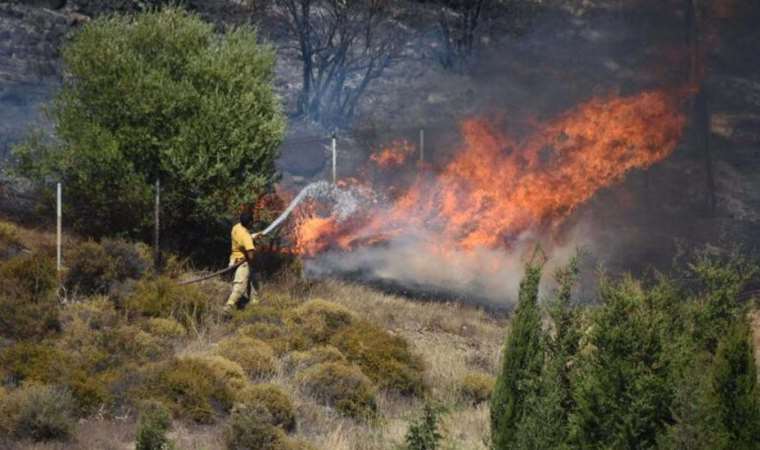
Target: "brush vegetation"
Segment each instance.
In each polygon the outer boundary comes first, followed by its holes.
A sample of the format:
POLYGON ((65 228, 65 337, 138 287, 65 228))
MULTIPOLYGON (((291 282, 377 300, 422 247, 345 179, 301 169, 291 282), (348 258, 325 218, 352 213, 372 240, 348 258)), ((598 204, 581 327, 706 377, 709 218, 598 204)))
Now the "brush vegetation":
MULTIPOLYGON (((737 300, 744 285, 754 279, 756 267, 739 255, 700 254, 676 275, 687 285, 662 275, 646 279, 602 277, 597 302, 585 307, 574 300, 577 266, 572 265, 555 274, 557 289, 541 299, 538 289, 543 270, 541 263, 528 266, 517 307, 507 328, 504 320, 474 308, 455 305, 418 303, 352 285, 282 278, 263 287, 263 304, 251 305, 225 319, 221 311, 229 286, 218 279, 184 288, 168 276, 158 277, 148 269, 130 272, 123 281, 108 281, 109 289, 77 290, 65 305, 58 300, 54 267, 46 249, 0 261, 3 319, 0 353, 0 443, 15 449, 29 441, 59 440, 63 449, 75 448, 82 439, 107 433, 86 445, 155 448, 246 448, 307 449, 486 448, 491 441, 495 448, 617 448, 621 446, 660 448, 755 448, 759 404, 749 304, 737 300), (99 427, 129 427, 119 432, 98 431, 99 427), (129 426, 115 417, 133 417, 129 426)), ((122 255, 140 255, 143 247, 119 240, 122 255)), ((87 241, 71 245, 105 246, 87 241)))
POLYGON ((690 280, 686 285, 663 275, 642 282, 629 276, 616 279, 601 277, 598 307, 581 308, 572 304, 572 288, 577 272, 574 264, 557 274, 559 288, 544 314, 552 321, 552 329, 546 330, 542 323, 542 309, 537 302, 541 265, 530 265, 521 286, 520 301, 505 344, 502 367, 491 402, 492 441, 495 449, 532 448, 637 448, 748 449, 760 446, 760 397, 748 307, 738 296, 757 274, 757 267, 738 254, 722 255, 711 250, 698 253, 679 279, 690 280))

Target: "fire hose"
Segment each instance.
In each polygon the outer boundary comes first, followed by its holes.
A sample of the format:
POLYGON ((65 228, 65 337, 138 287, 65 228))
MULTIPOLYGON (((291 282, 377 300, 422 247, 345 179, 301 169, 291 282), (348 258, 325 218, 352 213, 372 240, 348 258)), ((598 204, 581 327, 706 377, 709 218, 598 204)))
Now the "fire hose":
MULTIPOLYGON (((297 196, 293 199, 285 210, 258 235, 269 235, 281 225, 292 213, 301 202, 319 188, 324 188, 327 182, 317 182, 309 185, 302 189, 297 196)), ((246 261, 244 261, 231 265, 226 268, 213 273, 178 283, 181 285, 187 285, 197 283, 229 273, 235 270, 246 261)))

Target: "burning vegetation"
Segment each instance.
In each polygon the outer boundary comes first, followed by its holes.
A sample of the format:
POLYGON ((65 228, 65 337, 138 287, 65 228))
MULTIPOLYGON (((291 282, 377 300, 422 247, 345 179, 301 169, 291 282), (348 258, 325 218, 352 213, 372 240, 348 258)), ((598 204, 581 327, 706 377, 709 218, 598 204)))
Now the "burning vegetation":
MULTIPOLYGON (((394 192, 380 178, 376 184, 359 184, 364 190, 359 195, 365 199, 369 187, 372 199, 347 218, 334 217, 333 210, 312 205, 305 211, 293 232, 298 251, 308 256, 335 249, 348 252, 367 246, 394 240, 413 240, 432 255, 443 258, 452 251, 501 250, 507 252, 514 250, 516 241, 526 233, 549 234, 598 191, 619 181, 631 170, 647 168, 669 156, 678 144, 686 121, 681 104, 684 96, 661 89, 628 97, 614 96, 592 99, 545 123, 536 124, 534 130, 519 138, 504 133, 491 121, 481 118, 466 119, 460 126, 463 143, 451 161, 439 170, 423 170, 415 173, 404 188, 397 187, 398 177, 394 178, 394 192), (326 209, 331 215, 319 214, 326 209)), ((398 141, 394 145, 372 155, 371 160, 381 168, 402 165, 414 149, 407 141, 398 141)), ((355 181, 341 189, 353 189, 358 185, 355 181)))

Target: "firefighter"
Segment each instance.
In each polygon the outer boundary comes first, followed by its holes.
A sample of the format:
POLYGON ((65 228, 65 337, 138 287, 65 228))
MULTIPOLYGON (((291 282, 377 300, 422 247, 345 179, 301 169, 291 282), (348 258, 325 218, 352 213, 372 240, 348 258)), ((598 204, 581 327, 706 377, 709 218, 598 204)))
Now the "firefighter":
POLYGON ((237 307, 241 297, 245 296, 249 299, 249 303, 258 303, 258 295, 252 283, 251 270, 255 248, 254 242, 262 233, 250 233, 253 226, 253 216, 249 211, 244 211, 240 216, 240 222, 233 226, 231 233, 231 253, 229 263, 230 267, 242 262, 237 268, 234 275, 231 292, 224 307, 225 312, 229 312, 232 308, 237 307))

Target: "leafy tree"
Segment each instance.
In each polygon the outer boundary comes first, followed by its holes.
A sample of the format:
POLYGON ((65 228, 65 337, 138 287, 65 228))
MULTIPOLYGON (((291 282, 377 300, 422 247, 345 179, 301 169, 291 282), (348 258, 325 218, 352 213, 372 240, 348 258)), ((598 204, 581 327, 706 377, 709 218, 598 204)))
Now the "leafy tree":
MULTIPOLYGON (((35 138, 16 149, 19 171, 47 190, 50 180, 63 180, 66 194, 65 213, 77 231, 96 238, 109 235, 144 236, 151 223, 153 182, 160 178, 162 193, 162 224, 168 241, 197 250, 215 238, 226 240, 224 226, 231 213, 269 188, 276 177, 275 163, 285 124, 272 86, 274 51, 256 43, 256 32, 244 26, 216 35, 212 25, 181 9, 169 8, 156 12, 101 18, 86 25, 62 51, 67 74, 63 88, 50 109, 58 141, 50 144, 35 138)), ((209 254, 208 245, 202 251, 209 254)))
POLYGON ((542 270, 542 265, 531 262, 526 268, 526 274, 520 284, 519 301, 505 344, 501 371, 497 379, 491 402, 491 424, 493 448, 497 450, 514 448, 520 422, 524 415, 532 413, 527 407, 526 400, 531 397, 541 373, 543 358, 541 318, 538 303, 538 293, 542 270))

